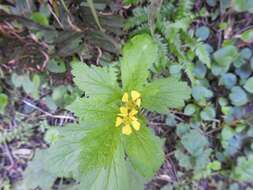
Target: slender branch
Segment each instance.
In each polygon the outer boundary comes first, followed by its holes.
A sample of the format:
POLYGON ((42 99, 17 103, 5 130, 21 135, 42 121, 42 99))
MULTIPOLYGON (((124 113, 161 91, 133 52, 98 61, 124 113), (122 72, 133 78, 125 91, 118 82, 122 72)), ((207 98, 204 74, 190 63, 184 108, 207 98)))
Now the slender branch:
POLYGON ((55 115, 48 112, 33 104, 26 100, 22 100, 23 102, 24 103, 29 106, 43 113, 47 116, 54 118, 63 119, 70 119, 68 120, 76 121, 76 117, 75 119, 73 116, 65 115, 55 115))

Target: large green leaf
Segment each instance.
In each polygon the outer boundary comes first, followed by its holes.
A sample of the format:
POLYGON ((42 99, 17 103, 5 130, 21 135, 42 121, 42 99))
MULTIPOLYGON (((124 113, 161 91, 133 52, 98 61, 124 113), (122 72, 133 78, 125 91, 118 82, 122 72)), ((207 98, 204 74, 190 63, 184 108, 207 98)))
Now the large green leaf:
POLYGON ((130 135, 125 138, 125 149, 131 163, 135 169, 145 177, 152 177, 162 164, 164 160, 164 153, 162 147, 163 141, 159 138, 155 136, 152 133, 150 129, 144 126, 142 126, 140 130, 130 135))
POLYGON ((158 51, 157 45, 155 44, 150 36, 146 34, 141 34, 143 35, 138 35, 134 37, 129 41, 126 43, 123 49, 122 54, 123 56, 121 60, 121 74, 123 89, 126 91, 128 91, 136 89, 140 89, 146 82, 149 72, 148 70, 156 60, 158 54, 157 49, 158 51))
POLYGON ((46 150, 47 157, 46 157, 45 161, 49 172, 58 176, 59 177, 78 177, 80 172, 79 173, 79 169, 80 161, 79 163, 80 151, 80 142, 84 137, 86 133, 86 131, 78 125, 73 124, 60 129, 58 129, 60 133, 60 137, 56 143, 51 145, 49 149, 46 150))
POLYGON ((97 96, 101 97, 107 101, 110 102, 121 98, 121 91, 118 85, 115 71, 116 70, 111 67, 103 67, 89 66, 81 62, 75 61, 74 61, 72 65, 73 69, 72 68, 72 73, 74 76, 74 81, 77 86, 82 90, 85 91, 88 95, 93 96, 97 96))
POLYGON ((110 165, 113 159, 118 145, 119 145, 120 141, 120 128, 117 128, 113 125, 103 125, 105 126, 101 127, 94 128, 88 131, 85 137, 81 142, 80 167, 82 173, 87 173, 93 170, 102 169, 100 168, 106 167, 110 165))
POLYGON ((167 78, 165 79, 160 79, 150 83, 146 86, 142 92, 143 97, 143 101, 142 105, 143 107, 152 111, 155 111, 159 113, 166 113, 168 110, 168 108, 178 108, 184 106, 184 101, 189 98, 190 98, 190 95, 191 91, 186 82, 181 82, 173 78, 167 78))
POLYGON ((118 107, 117 105, 110 104, 106 104, 103 99, 93 98, 77 98, 72 104, 67 107, 70 111, 74 112, 77 117, 78 117, 82 127, 89 128, 98 126, 113 125, 119 108, 118 107), (84 126, 81 124, 85 124, 84 126))
POLYGON ((80 190, 86 189, 93 190, 102 190, 100 189, 107 190, 137 190, 144 189, 144 179, 137 173, 136 172, 129 163, 129 162, 125 160, 125 157, 123 147, 119 144, 111 162, 108 166, 97 169, 89 172, 81 177, 80 190))

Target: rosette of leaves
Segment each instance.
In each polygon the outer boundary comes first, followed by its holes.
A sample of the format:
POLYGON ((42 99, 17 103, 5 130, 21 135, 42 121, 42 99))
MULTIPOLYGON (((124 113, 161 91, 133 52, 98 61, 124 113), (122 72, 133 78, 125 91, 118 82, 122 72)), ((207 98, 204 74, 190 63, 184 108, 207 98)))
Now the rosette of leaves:
POLYGON ((80 181, 80 189, 102 190, 122 190, 143 189, 145 181, 154 175, 164 161, 163 140, 155 136, 147 125, 148 123, 145 117, 143 110, 148 110, 163 114, 168 112, 168 108, 179 108, 184 105, 184 101, 190 97, 190 89, 186 83, 173 78, 161 78, 148 83, 149 70, 158 57, 157 47, 150 36, 146 34, 142 34, 134 37, 126 43, 122 50, 122 56, 118 65, 113 65, 106 67, 88 66, 84 63, 76 61, 72 62, 73 68, 74 82, 81 90, 85 91, 86 96, 78 98, 67 108, 79 118, 79 124, 68 126, 62 129, 63 133, 57 142, 49 148, 48 158, 48 162, 51 172, 61 176, 74 177, 80 181), (120 115, 123 120, 120 124, 117 120, 120 115), (131 129, 127 130, 123 130, 128 124, 131 129), (132 113, 133 118, 129 116, 132 109, 136 110, 132 113), (71 128, 74 130, 70 134, 71 128), (136 122, 140 123, 136 126, 136 122), (121 109, 124 107, 125 111, 121 109))

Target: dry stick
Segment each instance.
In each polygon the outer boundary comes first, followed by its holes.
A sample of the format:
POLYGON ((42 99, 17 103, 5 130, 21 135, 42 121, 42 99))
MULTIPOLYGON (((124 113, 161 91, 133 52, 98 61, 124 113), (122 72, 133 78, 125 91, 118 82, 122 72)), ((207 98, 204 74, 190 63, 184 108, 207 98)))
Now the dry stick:
POLYGON ((47 116, 54 118, 63 119, 68 119, 73 121, 77 121, 76 120, 73 116, 63 115, 55 115, 48 112, 33 104, 25 100, 21 100, 24 101, 22 102, 29 106, 43 113, 47 116))
POLYGON ((11 168, 15 163, 15 162, 9 149, 8 144, 7 146, 6 142, 3 142, 4 147, 6 155, 8 156, 9 160, 11 163, 11 168))

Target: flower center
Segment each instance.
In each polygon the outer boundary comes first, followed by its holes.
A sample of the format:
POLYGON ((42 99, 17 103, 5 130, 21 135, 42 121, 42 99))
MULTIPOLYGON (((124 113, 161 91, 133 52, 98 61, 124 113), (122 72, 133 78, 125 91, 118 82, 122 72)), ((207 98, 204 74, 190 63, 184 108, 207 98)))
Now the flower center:
POLYGON ((129 93, 127 93, 127 92, 123 94, 122 99, 122 105, 120 108, 120 112, 116 118, 115 125, 115 127, 123 126, 122 129, 122 133, 126 135, 130 135, 132 132, 133 131, 132 128, 136 130, 137 131, 139 130, 141 125, 137 117, 136 117, 139 111, 141 103, 141 94, 137 91, 133 90, 133 92, 132 90, 129 97, 129 93))

